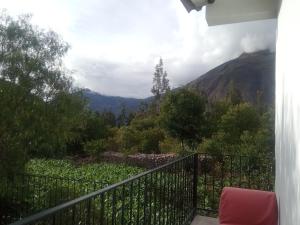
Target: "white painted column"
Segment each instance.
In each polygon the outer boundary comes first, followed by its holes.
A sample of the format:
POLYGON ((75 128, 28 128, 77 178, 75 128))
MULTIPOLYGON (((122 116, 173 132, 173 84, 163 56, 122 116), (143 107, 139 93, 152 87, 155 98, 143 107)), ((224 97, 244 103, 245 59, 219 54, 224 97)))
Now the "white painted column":
POLYGON ((278 18, 278 31, 277 48, 276 71, 276 189, 279 205, 279 209, 280 225, 300 225, 300 0, 283 0, 281 6, 278 18))

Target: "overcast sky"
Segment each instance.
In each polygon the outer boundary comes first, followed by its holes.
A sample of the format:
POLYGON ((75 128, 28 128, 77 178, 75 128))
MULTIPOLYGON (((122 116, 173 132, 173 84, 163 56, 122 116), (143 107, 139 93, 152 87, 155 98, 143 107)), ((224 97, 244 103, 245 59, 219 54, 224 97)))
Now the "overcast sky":
POLYGON ((44 28, 56 31, 71 45, 71 49, 65 59, 66 66, 72 71, 77 86, 89 88, 102 94, 142 98, 150 95, 154 65, 158 63, 159 57, 163 58, 170 81, 171 87, 178 87, 196 78, 216 66, 238 56, 243 52, 251 52, 259 50, 275 48, 276 20, 269 20, 214 27, 207 27, 204 11, 187 13, 179 0, 0 0, 0 7, 7 9, 9 14, 14 15, 29 13, 33 14, 32 22, 44 28))

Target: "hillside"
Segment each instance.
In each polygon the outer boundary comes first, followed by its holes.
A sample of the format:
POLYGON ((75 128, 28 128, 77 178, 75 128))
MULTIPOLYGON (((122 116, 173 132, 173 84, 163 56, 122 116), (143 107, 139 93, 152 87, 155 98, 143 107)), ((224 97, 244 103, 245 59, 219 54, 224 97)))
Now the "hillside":
POLYGON ((227 62, 211 70, 185 86, 186 87, 199 91, 203 91, 208 95, 209 99, 220 99, 225 98, 231 83, 233 83, 235 87, 239 90, 244 100, 252 103, 256 103, 257 97, 257 93, 261 92, 261 101, 266 104, 269 105, 274 103, 275 93, 275 53, 271 53, 270 51, 261 51, 253 53, 244 53, 239 57, 233 60, 227 62))
POLYGON ((129 98, 114 96, 108 96, 100 94, 96 92, 94 92, 88 89, 84 89, 83 95, 87 98, 89 102, 89 106, 92 110, 102 112, 100 111, 105 111, 105 110, 113 112, 116 115, 118 115, 124 104, 127 112, 136 111, 137 111, 139 106, 141 102, 146 101, 143 99, 129 98))
MULTIPOLYGON (((200 92, 205 92, 208 96, 210 100, 225 98, 232 83, 240 92, 244 100, 256 104, 258 93, 261 93, 261 102, 265 104, 270 105, 274 103, 275 93, 275 53, 268 51, 260 51, 253 53, 244 53, 239 57, 223 64, 211 70, 205 74, 190 82, 183 87, 194 89, 200 92)), ((123 105, 125 106, 128 111, 136 111, 138 108, 141 102, 149 102, 151 98, 142 99, 119 97, 102 95, 87 89, 84 92, 84 96, 88 98, 91 109, 97 111, 109 110, 118 115, 123 105)))

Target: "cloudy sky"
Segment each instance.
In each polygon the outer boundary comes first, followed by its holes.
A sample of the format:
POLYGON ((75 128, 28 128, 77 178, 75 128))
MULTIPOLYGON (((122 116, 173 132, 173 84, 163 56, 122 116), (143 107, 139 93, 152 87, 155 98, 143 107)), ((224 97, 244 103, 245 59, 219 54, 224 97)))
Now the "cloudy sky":
POLYGON ((205 20, 205 11, 187 13, 179 0, 31 0, 0 0, 0 7, 7 9, 9 14, 14 15, 29 13, 33 15, 32 22, 46 29, 52 29, 58 33, 71 45, 71 49, 65 59, 66 66, 73 71, 74 80, 78 86, 88 88, 103 94, 142 98, 149 96, 152 83, 153 68, 161 56, 163 58, 170 81, 171 87, 177 87, 190 81, 216 66, 238 56, 243 52, 251 52, 275 47, 276 20, 270 20, 212 27, 208 27, 205 20))

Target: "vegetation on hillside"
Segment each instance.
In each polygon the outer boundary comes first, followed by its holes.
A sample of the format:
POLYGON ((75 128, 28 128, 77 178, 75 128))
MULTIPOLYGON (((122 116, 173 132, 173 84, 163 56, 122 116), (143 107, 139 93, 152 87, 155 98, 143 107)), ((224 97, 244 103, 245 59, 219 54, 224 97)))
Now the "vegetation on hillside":
POLYGON ((0 19, 0 38, 2 46, 0 53, 0 134, 0 173, 9 174, 24 170, 25 163, 32 157, 61 159, 68 155, 79 155, 100 158, 102 153, 106 151, 119 151, 127 154, 140 152, 145 153, 163 153, 168 152, 185 153, 191 151, 198 151, 218 154, 273 155, 274 143, 274 119, 273 110, 258 104, 254 106, 244 102, 241 96, 232 84, 225 99, 217 101, 209 101, 206 95, 197 93, 192 90, 181 88, 170 91, 169 83, 162 59, 155 66, 152 91, 155 96, 152 103, 143 103, 137 113, 127 113, 124 105, 118 117, 108 111, 100 113, 90 111, 87 106, 87 102, 79 90, 74 87, 62 62, 63 58, 69 47, 55 32, 42 30, 30 24, 30 17, 24 16, 14 19, 2 12, 0 19))

